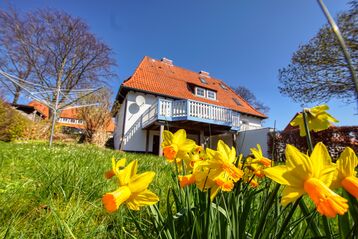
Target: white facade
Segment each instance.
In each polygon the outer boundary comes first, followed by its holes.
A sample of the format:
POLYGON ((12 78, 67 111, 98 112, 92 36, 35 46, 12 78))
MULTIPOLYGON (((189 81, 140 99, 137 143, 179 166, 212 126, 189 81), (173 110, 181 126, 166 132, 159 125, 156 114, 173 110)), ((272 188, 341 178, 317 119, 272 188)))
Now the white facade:
POLYGON ((242 114, 240 118, 241 128, 240 126, 240 131, 244 131, 249 130, 258 129, 262 128, 262 124, 261 123, 262 119, 260 119, 260 118, 242 114))
MULTIPOLYGON (((151 116, 157 114, 163 117, 181 117, 182 114, 203 119, 204 123, 210 120, 217 120, 226 123, 229 118, 232 124, 236 126, 240 125, 242 130, 261 128, 261 119, 257 117, 253 117, 233 112, 231 110, 216 106, 193 101, 188 102, 180 101, 175 101, 172 99, 156 96, 152 94, 147 94, 131 91, 129 91, 126 96, 116 116, 116 128, 114 134, 114 148, 126 151, 146 152, 154 152, 153 145, 158 145, 159 135, 159 131, 149 130, 148 135, 146 130, 141 128, 149 122, 153 122, 151 116), (157 103, 160 98, 160 104, 157 103)), ((187 137, 199 142, 199 135, 189 135, 187 137)))
MULTIPOLYGON (((146 143, 146 130, 141 130, 141 122, 140 117, 150 106, 154 105, 157 101, 158 97, 150 94, 146 94, 130 91, 126 96, 117 114, 116 121, 116 125, 115 136, 114 141, 115 149, 119 149, 127 151, 145 151, 146 143), (144 102, 139 105, 136 101, 138 96, 144 97, 144 102)), ((152 140, 156 132, 150 132, 150 136, 149 139, 152 140)), ((150 147, 152 144, 150 141, 149 143, 150 147)), ((150 148, 149 151, 153 151, 150 148)))
POLYGON ((240 131, 237 139, 237 143, 236 147, 238 151, 239 152, 246 156, 250 154, 250 148, 256 148, 257 143, 261 146, 263 154, 266 157, 270 157, 270 155, 268 155, 268 133, 273 131, 272 130, 271 128, 259 128, 261 129, 256 129, 244 131, 240 131))

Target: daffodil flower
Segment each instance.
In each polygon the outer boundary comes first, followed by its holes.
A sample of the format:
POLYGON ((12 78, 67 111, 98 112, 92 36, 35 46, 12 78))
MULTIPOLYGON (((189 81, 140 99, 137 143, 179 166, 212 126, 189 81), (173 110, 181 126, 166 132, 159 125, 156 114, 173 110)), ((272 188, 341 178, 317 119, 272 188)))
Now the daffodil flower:
POLYGON ((282 165, 264 169, 265 175, 278 183, 286 186, 282 193, 282 198, 281 203, 284 205, 294 201, 303 195, 308 194, 315 204, 319 213, 328 217, 334 217, 338 214, 343 215, 348 209, 347 200, 343 198, 331 190, 329 187, 335 174, 335 167, 332 165, 330 157, 326 148, 323 143, 318 143, 315 147, 310 157, 308 155, 301 153, 298 149, 291 145, 287 145, 285 153, 286 155, 286 165, 282 165))
POLYGON ((188 157, 187 153, 191 151, 196 145, 194 141, 186 138, 186 134, 185 130, 181 129, 174 133, 174 134, 169 131, 165 130, 163 134, 164 139, 162 144, 164 156, 169 162, 173 162, 175 159, 179 159, 179 163, 184 157, 188 157))
POLYGON ((341 154, 339 158, 336 163, 336 168, 337 172, 336 176, 333 181, 332 186, 332 188, 337 188, 341 186, 352 195, 356 198, 358 198, 358 178, 356 177, 356 173, 355 169, 358 164, 358 159, 355 153, 351 148, 347 147, 341 154))
MULTIPOLYGON (((307 114, 307 118, 308 124, 309 129, 315 131, 313 132, 318 132, 323 130, 328 129, 331 124, 331 122, 339 122, 339 121, 326 112, 330 108, 328 106, 324 104, 325 105, 320 105, 315 107, 309 108, 304 109, 304 110, 307 114)), ((306 133, 304 123, 303 114, 299 113, 290 123, 291 126, 299 126, 300 131, 300 135, 301 137, 306 136, 306 133)))
POLYGON ((251 162, 254 163, 260 163, 266 167, 272 166, 271 165, 272 161, 269 159, 263 156, 262 150, 260 145, 258 143, 257 145, 257 149, 255 148, 250 148, 250 150, 254 157, 251 162))
POLYGON ((234 163, 236 162, 236 152, 234 148, 231 148, 227 145, 221 140, 219 140, 217 150, 206 149, 206 154, 207 160, 203 160, 196 162, 194 166, 193 173, 188 175, 180 176, 178 177, 181 187, 185 187, 186 186, 195 183, 198 189, 202 191, 206 191, 210 189, 210 195, 212 201, 220 190, 227 191, 231 191, 234 186, 234 182, 236 182, 244 175, 243 171, 236 167, 234 163))
POLYGON ((124 169, 122 168, 124 167, 126 163, 126 159, 124 158, 123 158, 116 162, 115 157, 112 157, 112 169, 106 172, 105 171, 105 176, 108 180, 109 179, 116 175, 118 176, 119 172, 120 169, 124 169))
POLYGON ((119 184, 119 188, 113 192, 107 193, 102 197, 102 201, 105 207, 108 212, 114 212, 118 209, 121 204, 125 203, 129 209, 134 210, 139 210, 141 206, 150 205, 154 204, 159 201, 158 196, 149 190, 147 189, 149 185, 155 176, 155 172, 146 172, 141 174, 137 174, 137 159, 126 166, 123 170, 119 170, 115 171, 118 178, 119 184))
POLYGON ((211 169, 212 177, 215 178, 223 174, 227 176, 235 182, 237 182, 243 175, 243 174, 242 170, 241 170, 235 166, 236 158, 236 151, 232 146, 231 148, 227 145, 221 140, 218 141, 217 151, 211 150, 212 149, 207 149, 207 153, 209 158, 209 160, 207 160, 207 166, 211 169))
POLYGON ((189 161, 187 163, 188 168, 194 169, 195 163, 199 162, 203 160, 205 160, 205 152, 201 146, 196 146, 189 154, 189 161))

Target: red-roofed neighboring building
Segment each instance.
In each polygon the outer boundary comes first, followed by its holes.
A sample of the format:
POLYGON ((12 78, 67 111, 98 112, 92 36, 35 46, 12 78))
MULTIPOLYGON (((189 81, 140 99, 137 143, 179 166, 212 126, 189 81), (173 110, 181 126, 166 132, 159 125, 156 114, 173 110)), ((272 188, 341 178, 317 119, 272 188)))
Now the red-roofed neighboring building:
POLYGON ((142 60, 132 76, 125 80, 121 85, 115 101, 120 104, 119 110, 114 113, 116 117, 116 130, 114 136, 115 148, 130 151, 152 152, 156 153, 160 151, 161 133, 164 129, 169 129, 173 132, 182 128, 186 130, 190 138, 196 140, 198 144, 203 144, 207 136, 211 136, 226 133, 261 128, 261 121, 268 117, 255 109, 221 80, 214 78, 206 71, 195 72, 173 65, 172 61, 168 59, 157 60, 146 56, 142 60))
MULTIPOLYGON (((60 116, 57 121, 58 125, 59 125, 72 128, 80 129, 84 129, 85 127, 85 123, 78 114, 78 108, 69 108, 61 111, 60 116)), ((28 105, 32 107, 43 115, 45 119, 49 119, 49 108, 43 104, 37 101, 31 101, 28 105)), ((106 131, 112 133, 114 132, 115 126, 113 121, 112 119, 106 127, 106 131)))

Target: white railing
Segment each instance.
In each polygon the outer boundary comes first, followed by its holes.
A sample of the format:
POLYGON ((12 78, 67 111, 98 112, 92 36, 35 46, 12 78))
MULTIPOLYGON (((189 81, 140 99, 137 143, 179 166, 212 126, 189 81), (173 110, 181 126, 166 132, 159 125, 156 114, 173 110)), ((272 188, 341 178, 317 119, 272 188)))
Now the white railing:
POLYGON ((159 107, 159 115, 162 116, 167 117, 171 117, 172 115, 172 101, 166 100, 164 99, 160 99, 158 103, 159 107))
POLYGON ((185 100, 179 100, 177 101, 173 101, 173 105, 172 116, 175 117, 183 117, 187 116, 187 101, 185 100))
POLYGON ((157 110, 158 108, 156 104, 154 104, 143 113, 140 120, 141 120, 142 128, 143 128, 155 121, 157 118, 158 112, 157 110))
POLYGON ((147 110, 143 114, 141 118, 142 126, 143 128, 149 125, 153 122, 159 118, 169 120, 175 120, 184 117, 193 117, 206 120, 212 120, 226 124, 236 128, 240 127, 240 114, 229 109, 222 107, 201 102, 189 100, 173 100, 159 99, 157 103, 153 105, 147 110))
POLYGON ((189 116, 200 118, 213 120, 220 121, 228 123, 232 122, 232 111, 229 109, 223 107, 212 105, 205 103, 193 101, 188 101, 189 105, 189 116))
POLYGON ((238 126, 239 128, 241 124, 240 123, 240 114, 237 112, 232 112, 232 127, 238 128, 238 126))

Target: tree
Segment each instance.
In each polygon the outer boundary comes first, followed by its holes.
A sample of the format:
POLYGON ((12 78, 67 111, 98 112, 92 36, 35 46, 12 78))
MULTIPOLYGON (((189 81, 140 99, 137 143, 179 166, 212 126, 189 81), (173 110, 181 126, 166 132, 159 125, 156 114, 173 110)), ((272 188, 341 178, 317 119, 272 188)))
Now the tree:
POLYGON ((90 95, 81 99, 81 104, 92 104, 93 102, 97 102, 97 106, 93 106, 83 107, 78 109, 78 115, 84 122, 85 127, 84 132, 84 141, 92 143, 98 143, 102 145, 106 142, 93 142, 96 140, 94 136, 96 135, 104 136, 106 140, 106 130, 111 123, 112 117, 110 110, 111 100, 111 94, 109 90, 104 88, 94 94, 90 95))
MULTIPOLYGON (((17 37, 17 32, 16 34, 18 28, 24 28, 24 22, 17 13, 13 11, 9 13, 0 10, 0 25, 2 26, 0 29, 0 70, 4 71, 26 81, 30 79, 31 71, 32 68, 25 56, 21 51, 21 43, 17 37)), ((2 84, 13 97, 12 103, 15 104, 18 102, 22 88, 18 85, 17 85, 10 81, 6 80, 0 78, 0 81, 2 84)))
POLYGON ((242 97, 245 100, 252 106, 257 110, 265 114, 266 114, 269 112, 270 108, 258 100, 257 99, 255 95, 247 88, 243 86, 239 86, 237 87, 231 87, 234 89, 235 93, 242 97))
MULTIPOLYGON (((17 12, 11 12, 7 14, 13 17, 6 23, 15 26, 12 39, 19 47, 10 51, 17 51, 20 55, 25 57, 26 61, 30 65, 33 76, 33 83, 42 86, 43 90, 41 96, 49 102, 54 102, 57 95, 57 88, 61 88, 64 93, 59 96, 59 103, 66 101, 72 91, 80 88, 101 86, 115 75, 111 68, 116 64, 112 56, 112 50, 105 44, 99 40, 90 32, 87 24, 80 19, 73 17, 62 11, 47 10, 30 11, 21 19, 15 16, 17 12)), ((3 15, 8 13, 1 12, 3 15)))
MULTIPOLYGON (((298 50, 294 53, 290 64, 285 68, 279 69, 279 78, 280 84, 279 89, 281 93, 290 97, 297 102, 326 102, 334 98, 340 99, 347 103, 355 101, 355 88, 348 65, 336 37, 332 31, 329 25, 325 25, 319 31, 307 44, 300 46, 298 50)), ((338 15, 337 19, 337 23, 345 40, 356 72, 358 68, 358 29, 357 25, 358 19, 358 0, 351 2, 351 9, 338 15)))

